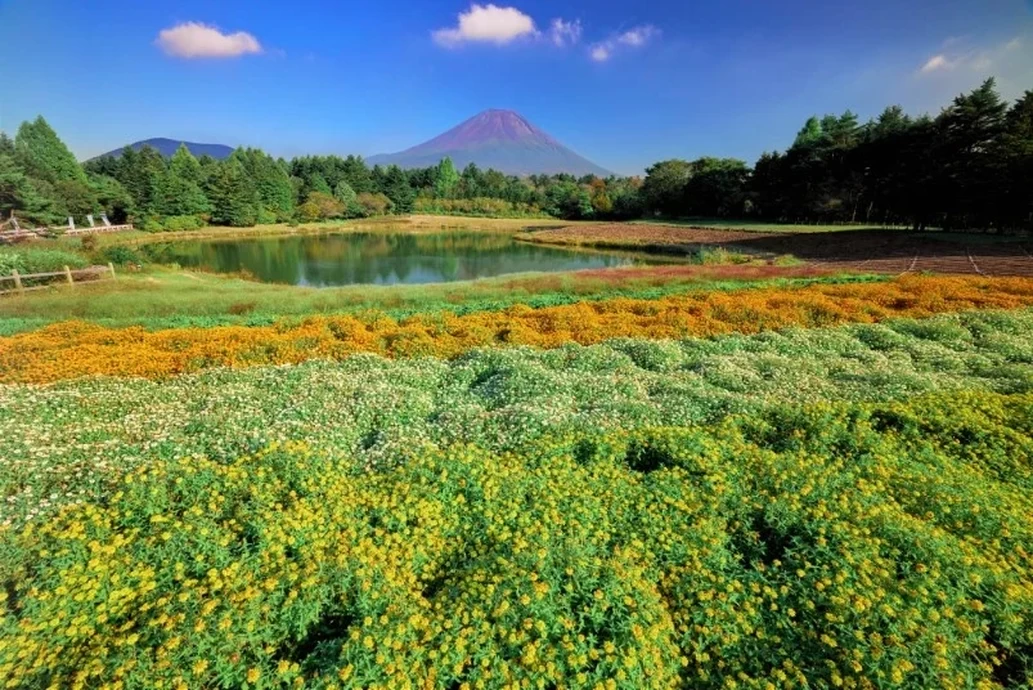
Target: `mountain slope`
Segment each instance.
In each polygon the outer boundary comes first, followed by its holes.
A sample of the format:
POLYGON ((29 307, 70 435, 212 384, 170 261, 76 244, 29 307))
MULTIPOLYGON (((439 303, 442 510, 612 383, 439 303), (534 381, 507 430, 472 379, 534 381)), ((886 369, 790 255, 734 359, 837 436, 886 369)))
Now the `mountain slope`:
POLYGON ((370 157, 367 163, 385 165, 396 164, 404 168, 428 167, 436 164, 444 157, 449 156, 457 168, 461 169, 472 162, 484 169, 491 168, 512 175, 569 173, 579 176, 587 174, 607 176, 610 172, 577 154, 515 112, 506 110, 491 109, 482 112, 433 139, 401 152, 370 157))
MULTIPOLYGON (((192 154, 196 157, 207 155, 218 160, 226 159, 233 151, 233 147, 217 144, 209 144, 189 142, 165 138, 153 138, 133 143, 128 146, 137 151, 146 146, 150 146, 167 158, 172 156, 181 144, 185 144, 192 154)), ((95 157, 99 158, 108 157, 119 157, 126 146, 95 157)))

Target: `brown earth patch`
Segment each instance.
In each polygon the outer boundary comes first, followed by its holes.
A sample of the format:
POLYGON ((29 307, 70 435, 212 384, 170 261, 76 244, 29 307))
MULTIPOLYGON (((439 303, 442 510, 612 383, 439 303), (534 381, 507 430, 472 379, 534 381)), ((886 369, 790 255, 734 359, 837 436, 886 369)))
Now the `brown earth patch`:
POLYGON ((633 248, 688 254, 702 247, 716 247, 771 258, 782 255, 792 255, 813 267, 834 271, 853 271, 896 274, 927 271, 940 273, 973 274, 989 276, 1033 276, 1033 257, 1028 240, 977 235, 923 233, 897 230, 865 230, 819 233, 768 233, 673 226, 610 223, 543 230, 519 236, 524 240, 549 244, 633 248))

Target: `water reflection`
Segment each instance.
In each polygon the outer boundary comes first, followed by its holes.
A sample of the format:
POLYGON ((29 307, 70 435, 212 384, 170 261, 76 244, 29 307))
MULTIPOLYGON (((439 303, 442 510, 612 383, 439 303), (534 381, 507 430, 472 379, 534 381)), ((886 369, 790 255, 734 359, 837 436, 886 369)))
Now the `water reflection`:
POLYGON ((634 257, 624 254, 569 250, 517 242, 507 235, 480 233, 414 234, 354 233, 347 234, 150 245, 148 250, 156 260, 221 272, 247 271, 263 281, 318 287, 358 284, 386 285, 460 281, 526 271, 566 271, 653 262, 649 257, 634 257))

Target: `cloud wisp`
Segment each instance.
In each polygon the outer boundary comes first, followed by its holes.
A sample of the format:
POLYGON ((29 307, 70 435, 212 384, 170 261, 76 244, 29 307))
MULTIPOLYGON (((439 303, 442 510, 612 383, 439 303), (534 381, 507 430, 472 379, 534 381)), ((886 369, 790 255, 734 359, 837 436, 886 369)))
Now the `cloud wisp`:
POLYGON ((624 48, 634 49, 643 47, 659 36, 660 32, 654 25, 646 25, 638 26, 617 34, 604 41, 592 45, 589 49, 589 57, 596 62, 605 62, 611 59, 615 53, 624 48))
POLYGON ((155 42, 168 56, 186 59, 219 58, 235 58, 250 54, 260 54, 264 51, 258 40, 250 33, 239 31, 229 34, 221 32, 218 28, 198 22, 185 22, 160 31, 155 42))
MULTIPOLYGON (((472 3, 467 11, 459 12, 455 26, 441 28, 431 31, 432 40, 441 47, 452 49, 468 44, 488 44, 501 47, 520 41, 526 41, 539 46, 547 44, 563 49, 578 45, 582 41, 583 27, 580 19, 554 18, 540 30, 531 16, 515 7, 472 3)), ((659 36, 660 32, 654 25, 643 24, 621 32, 610 34, 610 38, 588 45, 588 56, 596 62, 606 62, 617 52, 642 48, 659 36)))
POLYGON ((549 37, 553 44, 559 47, 565 47, 569 45, 574 45, 580 41, 582 30, 580 20, 566 21, 561 18, 557 18, 552 21, 549 33, 549 37))
POLYGON ((927 74, 943 70, 953 69, 954 65, 944 54, 939 54, 932 57, 923 65, 919 71, 923 74, 927 74))
POLYGON ((532 18, 514 7, 500 7, 493 4, 483 5, 473 4, 467 12, 461 12, 458 16, 458 21, 456 27, 439 29, 432 32, 433 41, 444 47, 451 48, 470 42, 493 43, 497 45, 503 45, 523 37, 532 37, 538 34, 532 18))
POLYGON ((1018 36, 1004 43, 988 47, 975 47, 958 38, 951 38, 944 42, 941 52, 930 57, 918 70, 919 76, 924 76, 947 72, 987 73, 996 70, 1009 69, 1026 46, 1022 36, 1018 36))

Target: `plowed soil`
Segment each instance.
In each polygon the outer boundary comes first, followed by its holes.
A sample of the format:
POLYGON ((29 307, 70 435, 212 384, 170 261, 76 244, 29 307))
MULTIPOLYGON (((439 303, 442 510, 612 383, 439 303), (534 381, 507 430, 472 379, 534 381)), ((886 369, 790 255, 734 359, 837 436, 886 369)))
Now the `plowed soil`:
POLYGON ((886 273, 930 272, 995 276, 1033 276, 1033 242, 1028 238, 1005 238, 976 234, 970 235, 892 230, 868 230, 816 233, 770 233, 654 225, 620 224, 597 224, 542 230, 524 236, 527 240, 551 244, 652 249, 675 253, 690 253, 702 247, 723 247, 729 250, 764 256, 792 255, 816 267, 835 270, 886 273))

